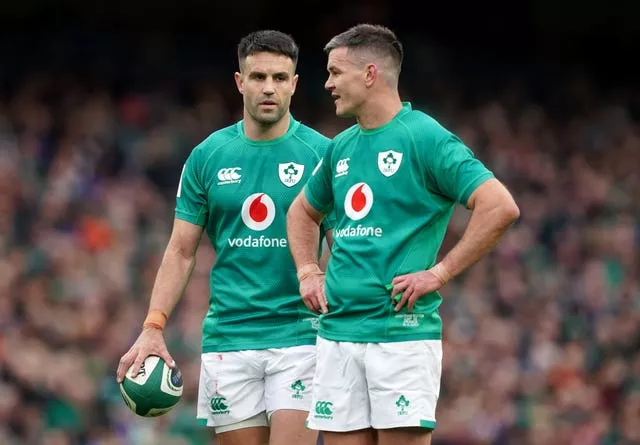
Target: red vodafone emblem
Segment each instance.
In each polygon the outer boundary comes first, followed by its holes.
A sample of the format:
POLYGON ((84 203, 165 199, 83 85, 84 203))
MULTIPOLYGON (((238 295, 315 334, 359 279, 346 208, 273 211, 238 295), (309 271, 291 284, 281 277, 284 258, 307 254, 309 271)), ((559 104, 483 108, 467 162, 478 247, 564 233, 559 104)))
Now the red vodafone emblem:
POLYGON ((373 194, 371 189, 364 181, 353 185, 348 191, 345 197, 344 206, 346 215, 351 219, 355 221, 362 219, 369 213, 373 203, 373 194))
POLYGON ((251 229, 257 231, 261 231, 267 229, 272 223, 275 217, 275 206, 273 201, 266 193, 255 193, 246 198, 242 206, 241 215, 244 224, 251 229))

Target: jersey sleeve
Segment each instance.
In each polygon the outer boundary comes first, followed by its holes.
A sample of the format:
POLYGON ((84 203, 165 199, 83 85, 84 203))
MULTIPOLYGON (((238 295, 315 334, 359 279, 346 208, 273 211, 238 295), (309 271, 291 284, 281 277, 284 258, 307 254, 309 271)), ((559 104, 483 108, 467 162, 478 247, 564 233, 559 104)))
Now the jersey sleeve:
POLYGON ((332 210, 333 204, 333 195, 331 181, 331 162, 330 162, 333 144, 327 150, 324 156, 314 170, 311 177, 306 184, 304 188, 304 192, 307 199, 311 206, 320 212, 327 214, 332 210))
POLYGON ((202 169, 200 151, 196 148, 191 153, 184 164, 177 189, 175 214, 176 218, 201 226, 205 226, 208 219, 208 205, 206 189, 202 179, 202 169))
POLYGON ((479 160, 475 157, 473 153, 457 136, 443 130, 446 134, 436 144, 431 156, 427 160, 427 168, 434 181, 436 192, 447 197, 452 200, 466 206, 470 195, 485 181, 494 177, 493 173, 479 160))

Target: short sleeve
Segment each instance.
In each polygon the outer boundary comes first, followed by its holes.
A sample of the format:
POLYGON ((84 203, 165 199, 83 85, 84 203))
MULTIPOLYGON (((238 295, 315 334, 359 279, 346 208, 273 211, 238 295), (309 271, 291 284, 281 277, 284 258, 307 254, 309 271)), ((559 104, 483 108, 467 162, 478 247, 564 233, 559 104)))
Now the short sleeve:
POLYGON ((430 171, 430 175, 434 179, 436 191, 452 200, 466 206, 470 195, 485 181, 494 177, 493 173, 479 160, 475 157, 472 151, 456 136, 451 133, 437 144, 432 156, 428 160, 427 167, 430 171))
POLYGON ((329 148, 314 170, 304 189, 305 195, 310 205, 318 211, 326 214, 330 212, 333 206, 333 197, 331 179, 331 164, 330 162, 333 144, 329 148))
POLYGON ((190 154, 183 167, 177 191, 175 212, 176 218, 201 226, 205 226, 208 219, 208 205, 206 188, 202 180, 202 167, 200 157, 200 151, 196 148, 190 154))

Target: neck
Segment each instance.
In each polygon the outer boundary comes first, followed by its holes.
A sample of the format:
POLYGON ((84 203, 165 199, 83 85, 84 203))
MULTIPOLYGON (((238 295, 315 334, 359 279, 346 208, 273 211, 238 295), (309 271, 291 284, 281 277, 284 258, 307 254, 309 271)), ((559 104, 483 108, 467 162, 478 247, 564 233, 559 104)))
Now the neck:
POLYGON ((391 121, 402 109, 402 103, 398 91, 391 93, 372 97, 368 102, 363 105, 362 109, 358 111, 356 118, 359 126, 363 129, 373 129, 381 126, 391 121))
POLYGON ((290 114, 287 112, 278 122, 266 124, 258 122, 249 115, 245 109, 243 116, 244 120, 244 132, 246 137, 251 140, 262 141, 276 139, 286 134, 289 128, 291 119, 290 114))

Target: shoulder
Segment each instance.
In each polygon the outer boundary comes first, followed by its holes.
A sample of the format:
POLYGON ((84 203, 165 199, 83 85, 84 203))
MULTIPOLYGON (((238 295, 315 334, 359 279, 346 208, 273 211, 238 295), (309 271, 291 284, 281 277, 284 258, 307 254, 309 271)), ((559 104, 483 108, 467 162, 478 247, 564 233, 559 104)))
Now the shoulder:
POLYGON ((305 147, 313 153, 315 157, 319 158, 323 157, 326 151, 331 143, 331 139, 312 128, 304 124, 300 123, 293 136, 305 147))
POLYGON ((199 157, 207 157, 220 148, 225 146, 239 137, 239 133, 237 127, 237 123, 218 130, 212 133, 208 136, 193 149, 192 154, 199 157))
POLYGON ((337 134, 333 139, 334 145, 337 146, 341 146, 349 143, 352 139, 358 135, 360 131, 359 126, 355 124, 337 134))
POLYGON ((424 112, 417 110, 413 110, 400 118, 400 124, 411 136, 415 140, 423 143, 428 142, 434 144, 438 144, 446 140, 453 134, 441 124, 438 120, 424 112))

